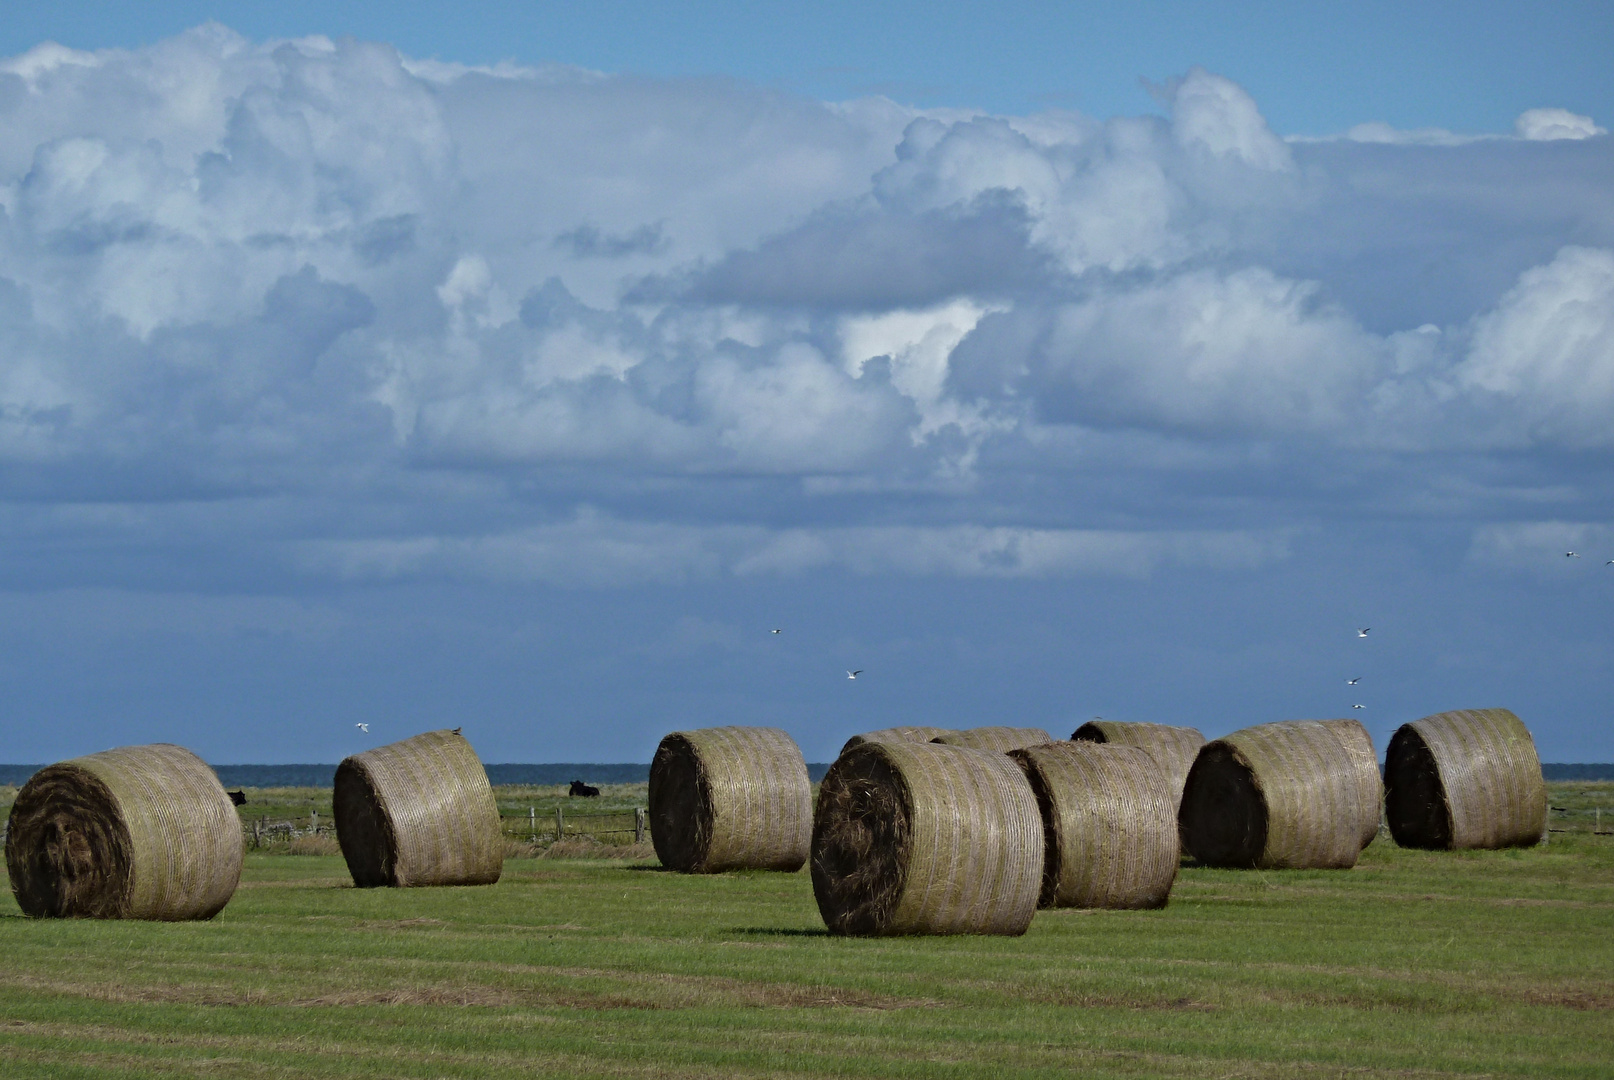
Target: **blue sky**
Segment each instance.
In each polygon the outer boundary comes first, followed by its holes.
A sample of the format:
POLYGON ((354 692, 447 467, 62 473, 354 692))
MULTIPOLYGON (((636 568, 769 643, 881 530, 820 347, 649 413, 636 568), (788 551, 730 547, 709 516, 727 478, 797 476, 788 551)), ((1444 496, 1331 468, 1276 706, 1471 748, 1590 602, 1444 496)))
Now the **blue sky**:
POLYGON ((1194 724, 1211 736, 1266 719, 1357 715, 1382 747, 1397 724, 1441 709, 1504 706, 1520 712, 1549 760, 1614 760, 1614 202, 1614 98, 1606 5, 1282 5, 984 9, 722 6, 501 7, 175 4, 103 14, 71 3, 10 17, 0 31, 0 663, 10 760, 42 762, 132 741, 181 741, 215 762, 325 761, 436 725, 463 725, 487 761, 645 760, 666 730, 723 723, 782 724, 820 761, 853 732, 896 724, 1037 724, 1063 736, 1091 715, 1194 724))

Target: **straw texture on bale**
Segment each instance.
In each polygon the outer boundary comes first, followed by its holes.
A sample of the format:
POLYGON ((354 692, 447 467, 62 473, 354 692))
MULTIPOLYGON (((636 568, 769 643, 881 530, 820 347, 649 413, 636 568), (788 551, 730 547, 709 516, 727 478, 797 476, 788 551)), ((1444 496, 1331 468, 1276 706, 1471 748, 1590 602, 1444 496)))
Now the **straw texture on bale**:
POLYGON ((1146 750, 1157 762, 1165 774, 1175 803, 1180 801, 1187 775, 1206 737, 1195 728, 1144 722, 1126 722, 1095 720, 1083 724, 1071 736, 1072 740, 1104 744, 1133 746, 1146 750))
POLYGON ((1503 708, 1440 713, 1402 726, 1390 740, 1385 773, 1386 817, 1394 840, 1403 847, 1434 849, 1493 848, 1535 845, 1542 838, 1547 823, 1547 797, 1538 755, 1529 731, 1514 713, 1503 708))
POLYGON ((504 846, 499 813, 483 765, 467 740, 455 731, 438 730, 350 756, 336 770, 332 805, 340 846, 356 887, 403 887, 493 884, 501 876, 504 846))
POLYGON ((1040 728, 996 726, 987 726, 955 731, 948 731, 931 739, 933 743, 976 749, 989 750, 1002 753, 1029 746, 1045 744, 1054 741, 1048 732, 1040 728))
POLYGON ((780 728, 733 726, 670 733, 661 741, 652 763, 649 779, 648 807, 652 841, 659 860, 666 867, 687 873, 714 873, 736 869, 799 870, 808 859, 812 825, 811 786, 803 756, 795 741, 780 728))
POLYGON ((1138 747, 1072 741, 1022 748, 1008 754, 1025 773, 1039 804, 1045 837, 1045 857, 1039 905, 1043 907, 1124 908, 1159 908, 1166 904, 1179 864, 1177 805, 1164 770, 1150 753, 1138 747))
POLYGON ((1034 916, 1041 888, 1044 840, 1041 816, 1033 790, 1018 766, 1003 753, 929 743, 869 742, 845 752, 832 766, 821 785, 812 838, 812 881, 820 912, 831 933, 850 935, 956 934, 1023 934, 1034 916))
POLYGON ((1360 847, 1364 849, 1376 838, 1380 824, 1384 790, 1375 749, 1370 735, 1364 725, 1353 719, 1334 719, 1321 721, 1330 727, 1352 759, 1359 788, 1360 817, 1359 822, 1360 847))
POLYGON ((1183 844, 1198 861, 1212 866, 1271 868, 1350 868, 1361 852, 1362 788, 1352 755, 1329 725, 1319 721, 1287 721, 1250 727, 1204 745, 1190 771, 1178 811, 1183 844))
POLYGON ((27 916, 43 917, 127 918, 174 921, 211 918, 226 905, 238 885, 244 857, 243 833, 237 812, 212 769, 193 753, 176 745, 159 744, 119 748, 52 765, 36 773, 18 793, 8 824, 6 864, 17 902, 27 916))
POLYGON ((929 742, 937 738, 952 733, 954 729, 920 726, 899 726, 860 734, 852 736, 842 747, 841 753, 868 742, 893 741, 929 742))

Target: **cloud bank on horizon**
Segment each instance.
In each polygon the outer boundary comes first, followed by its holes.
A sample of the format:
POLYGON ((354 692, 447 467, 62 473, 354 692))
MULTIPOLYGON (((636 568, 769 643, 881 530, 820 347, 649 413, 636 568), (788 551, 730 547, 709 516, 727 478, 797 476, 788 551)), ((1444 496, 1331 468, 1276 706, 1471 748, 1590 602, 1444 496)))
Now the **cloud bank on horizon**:
POLYGON ((14 514, 49 532, 87 529, 77 505, 135 507, 93 529, 162 530, 170 507, 215 500, 300 506, 266 538, 242 509, 236 526, 288 575, 355 579, 440 574, 600 584, 839 567, 862 573, 985 575, 1142 574, 1158 563, 1243 566, 1285 556, 1284 528, 1315 509, 1295 486, 1345 471, 1425 469, 1423 481, 1347 498, 1331 511, 1470 516, 1493 537, 1500 517, 1575 522, 1590 510, 1561 484, 1564 460, 1606 462, 1614 429, 1614 144, 1592 119, 1549 107, 1524 113, 1514 133, 1481 139, 1363 126, 1335 140, 1285 142, 1234 82, 1199 69, 1154 90, 1166 115, 1099 120, 1063 111, 1024 117, 920 112, 880 99, 820 104, 729 81, 631 79, 563 67, 475 69, 407 58, 383 44, 316 39, 258 44, 212 24, 141 50, 83 53, 48 44, 0 63, 0 459, 14 514), (1252 470, 1272 478, 1262 491, 1213 492, 1252 470), (1116 474, 1136 475, 1154 494, 1113 491, 1116 474), (1506 485, 1483 479, 1507 461, 1506 485))

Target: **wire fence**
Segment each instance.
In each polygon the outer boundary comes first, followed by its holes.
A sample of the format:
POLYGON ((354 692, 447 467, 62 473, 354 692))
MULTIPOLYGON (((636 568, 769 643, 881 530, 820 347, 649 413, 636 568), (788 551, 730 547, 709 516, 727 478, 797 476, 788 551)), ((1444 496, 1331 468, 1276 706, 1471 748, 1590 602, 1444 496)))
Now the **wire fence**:
POLYGON ((604 843, 644 843, 649 837, 647 808, 641 807, 586 813, 567 812, 563 805, 554 807, 552 821, 548 813, 540 815, 536 807, 529 807, 525 815, 501 814, 502 829, 507 835, 533 843, 552 840, 591 838, 604 843))

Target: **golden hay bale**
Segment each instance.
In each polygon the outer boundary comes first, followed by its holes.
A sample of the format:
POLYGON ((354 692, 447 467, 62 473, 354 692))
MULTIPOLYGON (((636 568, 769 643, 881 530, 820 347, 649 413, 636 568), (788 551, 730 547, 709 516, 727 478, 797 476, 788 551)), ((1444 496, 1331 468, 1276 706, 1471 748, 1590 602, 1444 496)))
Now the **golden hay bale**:
POLYGON ((492 884, 500 878, 505 847, 499 813, 484 767, 466 739, 455 731, 438 730, 350 756, 339 765, 334 781, 333 810, 340 847, 357 888, 492 884))
POLYGON ((1249 727, 1204 745, 1190 771, 1179 808, 1179 824, 1185 846, 1198 861, 1213 866, 1275 868, 1350 868, 1361 851, 1362 792, 1354 759, 1331 726, 1319 721, 1287 721, 1249 727))
POLYGON ((29 916, 182 920, 211 918, 228 903, 239 882, 244 856, 244 839, 239 817, 212 769, 192 752, 172 744, 122 747, 56 764, 38 771, 19 792, 8 822, 6 866, 19 907, 29 916))
POLYGON ((986 726, 958 731, 950 731, 929 740, 934 743, 968 748, 988 750, 1003 753, 1028 746, 1045 744, 1054 741, 1051 735, 1043 729, 1027 727, 986 726))
POLYGON ((1071 735, 1072 740, 1104 744, 1134 746, 1146 750, 1160 765, 1172 790, 1174 801, 1179 802, 1188 773, 1206 737, 1195 728, 1152 723, 1095 720, 1083 724, 1071 735))
POLYGON ((1024 771, 1039 804, 1046 839, 1040 907, 1128 908, 1159 908, 1166 904, 1179 864, 1177 803, 1164 770, 1149 752, 1138 747, 1072 741, 1017 749, 1008 754, 1024 771))
POLYGON ((648 801, 651 837, 657 856, 665 867, 688 873, 714 873, 734 869, 800 870, 809 855, 812 824, 811 786, 802 752, 789 734, 778 728, 733 726, 674 732, 662 739, 650 767, 648 801))
POLYGON ((868 742, 888 741, 897 740, 901 741, 928 742, 945 735, 952 733, 954 729, 922 726, 899 726, 855 735, 850 738, 842 747, 841 753, 868 742))
POLYGON ((813 833, 811 870, 815 897, 826 925, 835 934, 870 935, 985 933, 1020 935, 1034 916, 1041 887, 1044 843, 1041 813, 1028 781, 1015 763, 1002 753, 939 744, 892 741, 867 743, 847 751, 831 767, 821 786, 813 833))
POLYGON ((1393 838, 1400 846, 1431 849, 1492 848, 1535 845, 1546 831, 1547 797, 1539 759, 1530 733, 1517 716, 1505 708, 1444 712, 1401 726, 1387 748, 1385 812, 1393 838))
POLYGON ((1364 725, 1353 719, 1334 719, 1320 721, 1329 726, 1352 759, 1358 784, 1360 809, 1359 830, 1360 846, 1364 849, 1376 838, 1380 822, 1384 790, 1375 749, 1370 735, 1364 725))

